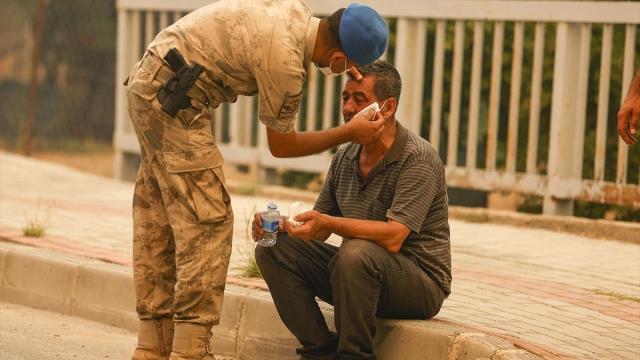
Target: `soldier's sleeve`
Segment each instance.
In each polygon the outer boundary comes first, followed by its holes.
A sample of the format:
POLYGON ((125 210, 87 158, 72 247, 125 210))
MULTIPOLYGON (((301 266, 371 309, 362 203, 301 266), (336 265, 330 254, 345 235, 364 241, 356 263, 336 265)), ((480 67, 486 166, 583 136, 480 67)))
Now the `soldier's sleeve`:
POLYGON ((270 129, 280 133, 287 133, 292 132, 295 128, 295 117, 298 111, 302 95, 304 79, 304 72, 296 71, 292 69, 268 69, 268 71, 260 71, 255 74, 259 95, 259 120, 270 129))

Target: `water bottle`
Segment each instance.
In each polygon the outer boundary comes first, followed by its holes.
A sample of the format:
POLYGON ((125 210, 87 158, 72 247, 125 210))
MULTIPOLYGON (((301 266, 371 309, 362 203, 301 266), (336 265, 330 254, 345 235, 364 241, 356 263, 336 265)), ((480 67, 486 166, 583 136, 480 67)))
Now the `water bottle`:
POLYGON ((264 247, 271 247, 275 245, 277 238, 280 216, 280 214, 277 209, 277 205, 270 201, 267 205, 267 210, 261 214, 262 223, 263 225, 264 235, 263 239, 259 240, 258 244, 264 247))

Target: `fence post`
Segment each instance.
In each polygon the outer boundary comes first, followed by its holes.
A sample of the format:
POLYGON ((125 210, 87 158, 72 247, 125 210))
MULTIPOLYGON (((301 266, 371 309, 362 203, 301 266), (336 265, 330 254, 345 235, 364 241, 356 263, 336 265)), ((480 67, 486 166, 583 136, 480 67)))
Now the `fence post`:
POLYGON ((402 79, 402 96, 403 100, 398 107, 396 117, 409 129, 417 134, 421 134, 423 102, 422 104, 424 81, 424 67, 426 48, 426 22, 422 20, 399 18, 397 23, 396 48, 394 63, 400 74, 402 79))
POLYGON ((121 147, 121 138, 125 136, 127 129, 129 120, 126 108, 126 95, 122 83, 127 75, 129 70, 129 58, 134 50, 132 42, 130 38, 131 25, 129 19, 132 14, 125 9, 119 8, 117 12, 117 40, 115 93, 115 126, 113 138, 115 151, 114 176, 116 179, 133 181, 135 179, 139 163, 139 157, 135 154, 128 153, 121 147))
POLYGON ((562 215, 573 215, 573 209, 574 201, 569 197, 579 190, 582 170, 582 136, 578 136, 577 129, 584 129, 585 116, 578 116, 581 105, 581 87, 586 85, 582 78, 588 75, 579 70, 584 67, 578 65, 582 61, 586 61, 582 55, 582 48, 589 45, 581 40, 583 31, 590 31, 590 28, 585 28, 575 23, 558 23, 557 28, 555 50, 553 90, 552 97, 548 168, 548 189, 544 198, 543 209, 543 214, 562 215))

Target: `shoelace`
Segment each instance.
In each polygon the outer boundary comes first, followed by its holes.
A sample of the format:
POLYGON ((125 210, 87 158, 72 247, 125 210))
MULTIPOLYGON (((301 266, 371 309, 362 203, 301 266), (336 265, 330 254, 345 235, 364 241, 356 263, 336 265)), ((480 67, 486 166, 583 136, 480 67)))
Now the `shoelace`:
POLYGON ((214 355, 213 350, 213 346, 212 346, 210 341, 213 335, 210 331, 207 334, 201 337, 202 340, 204 344, 204 350, 202 354, 200 355, 209 355, 213 356, 214 355))

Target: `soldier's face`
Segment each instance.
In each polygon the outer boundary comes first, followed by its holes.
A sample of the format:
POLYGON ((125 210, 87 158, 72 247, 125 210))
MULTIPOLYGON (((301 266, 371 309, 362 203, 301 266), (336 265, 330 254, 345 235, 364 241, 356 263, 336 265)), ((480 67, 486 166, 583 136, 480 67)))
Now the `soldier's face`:
POLYGON ((356 114, 375 101, 378 101, 374 91, 375 80, 370 76, 365 76, 359 81, 350 78, 346 83, 342 93, 342 112, 345 122, 350 121, 356 114))

